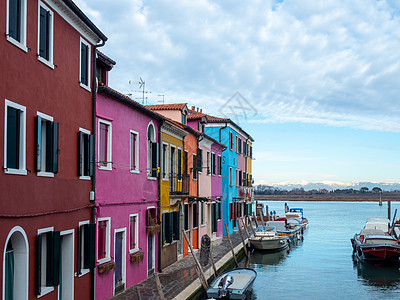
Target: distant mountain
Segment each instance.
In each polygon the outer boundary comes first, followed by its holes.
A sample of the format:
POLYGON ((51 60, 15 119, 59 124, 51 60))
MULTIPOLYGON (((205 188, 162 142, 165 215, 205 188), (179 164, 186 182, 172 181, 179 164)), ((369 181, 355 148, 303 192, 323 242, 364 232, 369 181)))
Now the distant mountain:
POLYGON ((353 189, 358 190, 362 187, 366 187, 370 190, 375 187, 378 187, 385 191, 389 191, 400 190, 400 183, 367 182, 353 182, 349 183, 333 182, 319 182, 311 183, 304 181, 300 181, 298 182, 287 182, 270 185, 268 184, 264 184, 258 185, 257 189, 263 190, 273 188, 291 191, 289 190, 298 189, 302 188, 306 191, 316 189, 314 190, 325 189, 329 191, 337 189, 353 189))

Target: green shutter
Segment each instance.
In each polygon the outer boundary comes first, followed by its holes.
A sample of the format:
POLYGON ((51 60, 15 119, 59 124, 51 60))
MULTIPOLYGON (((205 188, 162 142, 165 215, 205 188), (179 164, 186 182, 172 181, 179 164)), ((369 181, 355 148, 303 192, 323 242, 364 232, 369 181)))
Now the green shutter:
POLYGON ((42 147, 41 149, 42 137, 42 133, 41 135, 42 127, 41 125, 42 119, 40 116, 37 116, 36 125, 36 150, 36 171, 39 172, 41 171, 41 161, 42 159, 41 155, 42 147))
POLYGON ((78 139, 78 176, 83 176, 83 173, 85 172, 82 172, 83 168, 83 161, 84 155, 83 151, 84 145, 84 133, 80 131, 79 130, 78 139))
POLYGON ((203 161, 202 158, 202 149, 198 148, 197 153, 197 168, 199 172, 202 172, 203 161))
POLYGON ((57 287, 60 283, 60 274, 61 254, 61 242, 60 231, 54 231, 53 234, 53 249, 52 268, 52 274, 53 278, 52 285, 57 287))
POLYGON ((212 203, 212 232, 217 232, 217 203, 212 203))
POLYGON ((179 240, 180 227, 179 218, 179 211, 176 211, 172 213, 173 219, 173 240, 179 240))
POLYGON ((36 270, 35 274, 36 278, 35 283, 35 287, 36 295, 40 295, 41 293, 41 262, 42 242, 42 236, 43 235, 39 234, 36 239, 36 270))
POLYGON ((19 42, 21 42, 21 34, 20 36, 21 30, 21 0, 9 0, 9 36, 18 41, 19 42))
POLYGON ((81 83, 85 84, 83 85, 88 85, 88 50, 89 50, 88 46, 83 43, 81 43, 81 83))
MULTIPOLYGON (((4 265, 5 263, 5 274, 4 285, 5 293, 4 291, 5 300, 14 300, 14 276, 15 272, 14 263, 14 250, 12 249, 7 249, 6 251, 4 265)), ((20 283, 16 283, 16 287, 20 283)), ((9 244, 11 241, 10 239, 9 244)))
POLYGON ((95 137, 94 135, 90 135, 89 138, 89 176, 93 176, 94 175, 95 163, 95 137))
POLYGON ((51 148, 52 150, 52 155, 51 159, 52 163, 52 170, 54 174, 58 173, 58 162, 59 142, 59 123, 55 122, 53 122, 52 130, 53 128, 52 137, 52 142, 53 144, 51 148))
POLYGON ((165 235, 165 242, 167 243, 171 243, 172 241, 172 227, 171 220, 172 222, 171 214, 169 213, 165 213, 164 216, 164 223, 165 227, 164 231, 165 235))
POLYGON ((20 111, 12 107, 7 107, 7 168, 19 169, 19 163, 20 141, 20 111))
POLYGON ((80 226, 79 227, 77 233, 77 252, 76 250, 77 256, 77 271, 78 275, 81 275, 83 273, 81 272, 82 266, 82 238, 84 235, 84 225, 80 226))
POLYGON ((40 7, 40 17, 39 44, 39 55, 47 60, 49 59, 49 46, 48 48, 49 42, 49 29, 48 31, 49 23, 49 16, 48 11, 47 11, 42 7, 40 7))
POLYGON ((152 177, 157 177, 158 173, 158 143, 151 143, 152 157, 152 162, 151 167, 152 167, 151 171, 152 177))

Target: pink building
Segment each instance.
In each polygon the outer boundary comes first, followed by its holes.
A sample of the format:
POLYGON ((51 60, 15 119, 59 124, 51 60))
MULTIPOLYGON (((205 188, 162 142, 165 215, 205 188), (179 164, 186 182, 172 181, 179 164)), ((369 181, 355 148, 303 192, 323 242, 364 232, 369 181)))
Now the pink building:
MULTIPOLYGON (((159 208, 158 153, 159 125, 163 118, 134 101, 101 83, 97 93, 96 113, 97 129, 96 142, 97 148, 96 189, 95 193, 96 203, 97 236, 96 253, 97 266, 96 279, 96 299, 106 299, 145 279, 155 271, 158 271, 159 243, 159 229, 158 214, 159 208)), ((107 65, 107 60, 105 56, 100 54, 99 58, 107 65)))

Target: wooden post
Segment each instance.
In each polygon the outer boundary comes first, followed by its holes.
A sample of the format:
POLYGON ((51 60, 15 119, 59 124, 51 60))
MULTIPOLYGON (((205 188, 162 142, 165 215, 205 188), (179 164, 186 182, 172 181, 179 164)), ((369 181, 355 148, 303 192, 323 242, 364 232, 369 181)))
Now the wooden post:
POLYGON ((239 233, 241 238, 245 253, 245 254, 248 259, 248 254, 247 249, 244 238, 242 233, 240 224, 239 223, 240 218, 238 218, 237 220, 239 227, 238 225, 239 233))
POLYGON ((264 217, 261 211, 260 214, 261 222, 262 226, 265 226, 264 221, 264 217))
POLYGON ((245 218, 241 218, 241 221, 246 233, 248 239, 250 236, 247 229, 247 222, 243 219, 245 218))
POLYGON ((230 237, 227 225, 225 222, 225 226, 228 239, 231 249, 232 254, 236 265, 236 267, 238 267, 238 263, 235 255, 234 250, 230 237))
POLYGON ((164 300, 164 296, 161 285, 159 278, 158 273, 155 273, 155 278, 158 292, 161 300, 164 300))
POLYGON ((188 244, 194 259, 199 269, 200 273, 201 276, 203 280, 201 280, 204 288, 206 291, 208 288, 208 284, 205 275, 199 262, 194 252, 191 244, 187 236, 185 231, 183 229, 182 231, 184 236, 188 244))
POLYGON ((136 286, 136 289, 139 300, 142 300, 142 297, 140 291, 140 287, 138 286, 136 286))
POLYGON ((250 218, 249 217, 250 222, 250 226, 252 230, 254 237, 256 236, 256 233, 254 229, 250 218))
POLYGON ((212 242, 210 245, 210 260, 213 268, 214 274, 215 279, 218 275, 218 273, 213 259, 212 252, 212 242))
POLYGON ((391 202, 392 201, 388 200, 388 216, 389 222, 391 219, 391 202))
POLYGON ((254 212, 253 211, 253 216, 256 226, 257 229, 258 227, 257 216, 256 216, 254 212))

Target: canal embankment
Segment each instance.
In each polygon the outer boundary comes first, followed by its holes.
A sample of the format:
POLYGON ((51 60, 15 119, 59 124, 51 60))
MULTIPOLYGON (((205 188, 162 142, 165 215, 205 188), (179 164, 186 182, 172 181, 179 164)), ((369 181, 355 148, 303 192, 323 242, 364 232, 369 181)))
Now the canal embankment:
MULTIPOLYGON (((205 293, 196 270, 196 263, 192 255, 189 255, 164 269, 158 276, 165 299, 198 299, 205 293)), ((127 289, 122 293, 115 296, 109 299, 116 300, 121 300, 160 299, 156 282, 156 278, 154 275, 141 282, 127 289)), ((218 274, 233 267, 235 263, 233 258, 229 241, 226 235, 213 246, 211 252, 218 274)), ((235 254, 239 260, 243 257, 244 253, 243 243, 238 232, 230 235, 235 254)), ((213 269, 210 262, 203 268, 207 280, 210 284, 214 277, 213 269)), ((197 251, 196 255, 199 260, 199 251, 197 251)))

